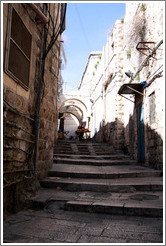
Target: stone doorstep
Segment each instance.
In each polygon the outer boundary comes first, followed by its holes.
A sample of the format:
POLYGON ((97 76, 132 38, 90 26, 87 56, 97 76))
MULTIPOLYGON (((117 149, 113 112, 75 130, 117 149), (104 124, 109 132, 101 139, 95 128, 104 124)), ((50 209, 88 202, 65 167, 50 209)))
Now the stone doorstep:
POLYGON ((65 203, 65 205, 64 209, 70 211, 88 212, 93 213, 99 213, 114 214, 123 215, 142 216, 163 217, 163 210, 161 207, 153 206, 153 203, 148 204, 146 203, 138 204, 130 202, 130 201, 125 203, 122 201, 123 202, 116 201, 108 202, 110 203, 103 201, 94 202, 88 201, 69 201, 65 203))

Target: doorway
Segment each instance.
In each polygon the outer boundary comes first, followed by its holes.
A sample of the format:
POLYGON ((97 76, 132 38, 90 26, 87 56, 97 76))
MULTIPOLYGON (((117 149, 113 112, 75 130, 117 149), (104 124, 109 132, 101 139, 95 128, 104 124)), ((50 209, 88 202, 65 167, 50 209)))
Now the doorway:
POLYGON ((143 108, 143 104, 142 102, 138 105, 137 110, 137 129, 138 145, 138 154, 137 152, 138 158, 138 162, 143 163, 145 162, 145 144, 144 127, 144 123, 143 108))

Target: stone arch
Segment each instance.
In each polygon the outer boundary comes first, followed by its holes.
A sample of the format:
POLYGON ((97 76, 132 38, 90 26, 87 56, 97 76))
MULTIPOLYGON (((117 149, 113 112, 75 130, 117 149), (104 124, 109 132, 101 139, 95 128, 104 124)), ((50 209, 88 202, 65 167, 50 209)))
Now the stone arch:
POLYGON ((63 111, 64 115, 66 112, 66 114, 70 114, 76 117, 79 122, 80 124, 82 120, 83 119, 79 119, 81 118, 76 114, 72 112, 68 111, 63 111))
POLYGON ((76 98, 69 98, 65 100, 64 100, 61 105, 62 107, 66 102, 75 101, 76 101, 82 104, 86 110, 87 112, 87 107, 84 102, 76 98))
POLYGON ((76 105, 69 105, 65 106, 61 106, 59 110, 59 112, 63 113, 61 112, 64 111, 62 112, 66 111, 66 113, 69 112, 73 112, 71 111, 70 111, 72 107, 75 108, 76 111, 80 111, 81 117, 82 119, 83 117, 83 110, 81 108, 76 105), (67 107, 71 107, 69 109, 69 111, 67 107))
POLYGON ((79 122, 80 122, 80 120, 78 116, 72 112, 64 112, 64 114, 70 114, 76 117, 79 122))
POLYGON ((65 109, 67 109, 67 107, 72 107, 76 109, 77 114, 79 114, 80 115, 79 120, 80 123, 86 115, 87 111, 87 107, 84 102, 76 98, 69 98, 65 100, 61 103, 61 104, 59 108, 59 112, 63 113, 64 112, 69 113, 70 109, 69 111, 65 109))

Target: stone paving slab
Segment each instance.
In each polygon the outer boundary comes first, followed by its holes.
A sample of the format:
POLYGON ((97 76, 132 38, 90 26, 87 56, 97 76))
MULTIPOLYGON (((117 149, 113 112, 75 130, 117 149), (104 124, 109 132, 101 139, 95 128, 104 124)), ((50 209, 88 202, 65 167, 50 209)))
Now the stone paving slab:
POLYGON ((57 244, 74 243, 78 244, 83 243, 100 243, 104 245, 107 243, 121 243, 125 245, 127 243, 163 243, 163 223, 162 218, 154 218, 133 216, 129 216, 97 214, 90 214, 79 212, 61 211, 54 202, 49 204, 45 210, 38 211, 32 210, 22 211, 12 216, 3 223, 3 239, 4 243, 51 243, 57 244))

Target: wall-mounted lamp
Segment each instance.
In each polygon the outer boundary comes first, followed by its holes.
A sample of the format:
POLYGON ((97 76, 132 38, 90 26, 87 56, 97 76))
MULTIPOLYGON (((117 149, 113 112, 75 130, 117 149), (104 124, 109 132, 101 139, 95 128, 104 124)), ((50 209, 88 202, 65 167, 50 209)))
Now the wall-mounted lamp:
POLYGON ((124 73, 130 78, 132 78, 133 74, 129 69, 128 71, 124 73))
POLYGON ((140 84, 143 84, 143 89, 148 85, 147 81, 141 81, 140 84))

